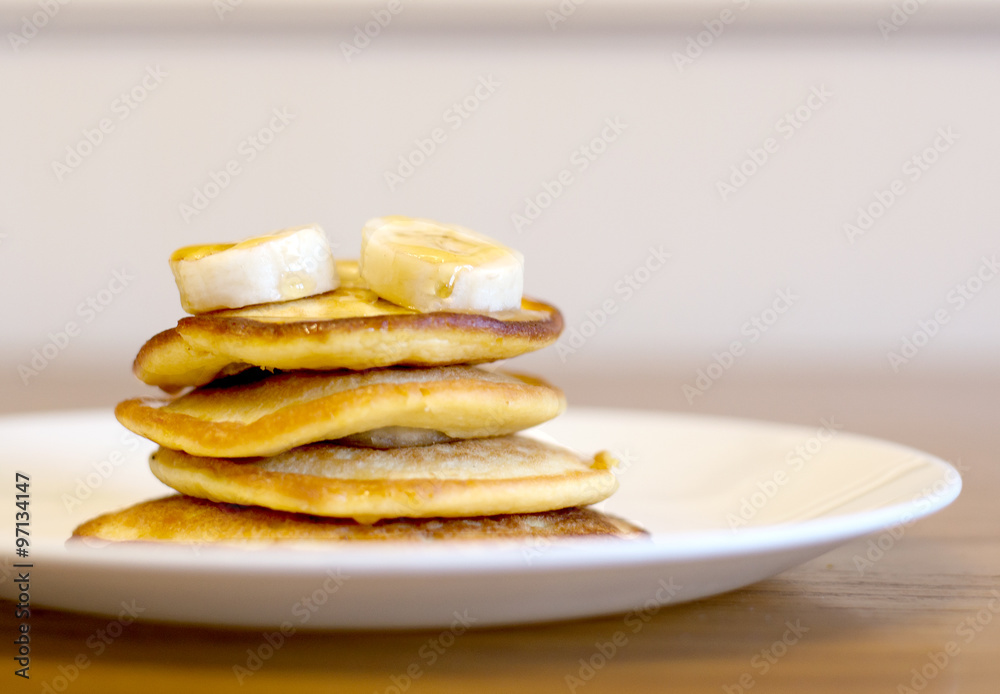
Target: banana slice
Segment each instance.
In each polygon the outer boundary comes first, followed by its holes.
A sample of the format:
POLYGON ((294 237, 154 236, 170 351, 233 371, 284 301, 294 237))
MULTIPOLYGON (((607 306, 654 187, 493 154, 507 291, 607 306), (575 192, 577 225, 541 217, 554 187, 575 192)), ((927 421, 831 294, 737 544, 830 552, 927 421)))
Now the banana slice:
POLYGON ((506 247, 487 237, 460 226, 442 224, 431 220, 397 216, 388 216, 370 220, 363 226, 360 266, 361 277, 376 294, 389 301, 421 312, 448 311, 493 312, 518 309, 521 305, 523 286, 523 257, 520 252, 506 247))
POLYGON ((318 225, 309 225, 287 229, 273 234, 251 238, 238 243, 187 246, 174 252, 169 260, 179 292, 183 309, 188 313, 197 314, 225 308, 237 308, 262 303, 292 300, 323 293, 337 288, 340 284, 328 238, 318 225))

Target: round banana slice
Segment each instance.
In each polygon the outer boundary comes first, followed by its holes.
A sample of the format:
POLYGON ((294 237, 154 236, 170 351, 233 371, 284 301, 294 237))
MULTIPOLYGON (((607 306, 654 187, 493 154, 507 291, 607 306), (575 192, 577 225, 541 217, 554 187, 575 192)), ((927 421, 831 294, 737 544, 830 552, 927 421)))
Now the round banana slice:
POLYGON ((238 243, 188 246, 174 252, 169 260, 180 294, 183 309, 189 313, 198 314, 225 308, 237 308, 257 304, 293 300, 327 292, 339 287, 339 280, 328 238, 318 225, 309 225, 287 229, 273 234, 251 238, 238 243))
POLYGON ((521 304, 523 289, 523 255, 487 237, 460 226, 442 224, 431 220, 397 216, 388 216, 370 220, 363 226, 360 266, 361 277, 376 294, 391 302, 420 312, 451 311, 495 312, 517 309, 521 304))

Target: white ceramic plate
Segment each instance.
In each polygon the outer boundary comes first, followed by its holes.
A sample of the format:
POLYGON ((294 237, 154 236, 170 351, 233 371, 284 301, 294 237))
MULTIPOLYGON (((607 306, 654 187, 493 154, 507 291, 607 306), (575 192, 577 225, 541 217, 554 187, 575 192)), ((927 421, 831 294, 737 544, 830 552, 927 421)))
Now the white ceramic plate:
POLYGON ((5 463, 0 504, 12 519, 16 471, 30 475, 30 557, 16 560, 10 532, 0 549, 4 559, 0 597, 17 599, 12 562, 30 562, 30 604, 117 617, 127 606, 145 619, 272 629, 449 627, 457 622, 480 626, 544 621, 659 608, 663 604, 692 600, 744 586, 820 555, 846 541, 927 515, 948 505, 961 491, 961 478, 949 464, 916 450, 818 425, 813 429, 755 422, 637 411, 574 409, 536 431, 579 451, 613 450, 624 460, 620 490, 603 508, 645 526, 652 536, 640 541, 578 540, 539 544, 354 545, 316 548, 250 549, 136 545, 69 550, 64 544, 75 526, 90 517, 170 492, 149 473, 146 460, 153 445, 126 432, 106 410, 0 418, 5 463))

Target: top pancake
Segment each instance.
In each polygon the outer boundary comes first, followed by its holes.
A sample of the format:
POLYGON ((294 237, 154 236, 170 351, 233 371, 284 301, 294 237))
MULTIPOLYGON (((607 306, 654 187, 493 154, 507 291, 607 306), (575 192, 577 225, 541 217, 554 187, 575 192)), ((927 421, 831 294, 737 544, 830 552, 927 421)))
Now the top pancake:
POLYGON ((396 365, 424 366, 483 363, 512 357, 553 344, 563 329, 563 318, 555 307, 525 298, 520 310, 486 314, 447 312, 419 313, 381 299, 363 284, 355 261, 339 261, 337 267, 342 286, 332 292, 301 299, 209 313, 182 319, 177 327, 157 334, 142 347, 133 365, 134 374, 143 382, 169 390, 201 385, 250 365, 273 369, 346 369, 357 370, 396 365))

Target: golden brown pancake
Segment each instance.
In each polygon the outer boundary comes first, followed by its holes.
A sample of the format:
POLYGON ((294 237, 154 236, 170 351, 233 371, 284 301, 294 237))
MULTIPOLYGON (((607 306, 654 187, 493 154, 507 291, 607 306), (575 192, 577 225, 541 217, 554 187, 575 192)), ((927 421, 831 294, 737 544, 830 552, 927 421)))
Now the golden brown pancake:
POLYGON ((259 507, 217 503, 187 496, 174 495, 141 503, 120 511, 99 516, 80 525, 72 535, 87 543, 145 541, 181 543, 208 543, 314 541, 332 542, 375 541, 505 540, 580 537, 597 537, 637 538, 647 534, 643 530, 621 519, 604 514, 594 509, 577 507, 532 514, 515 514, 468 518, 390 519, 367 525, 348 519, 324 517, 271 510, 259 507))
POLYGON ((146 383, 170 390, 206 384, 227 370, 240 369, 246 364, 272 369, 365 369, 397 365, 426 366, 481 363, 513 357, 554 343, 563 328, 563 319, 557 308, 525 298, 520 310, 485 314, 443 312, 421 313, 385 301, 364 286, 355 261, 342 261, 337 264, 342 286, 331 292, 308 298, 208 313, 182 319, 175 328, 157 334, 142 347, 132 367, 136 376, 146 383))
POLYGON ((271 457, 236 459, 192 456, 182 452, 161 447, 150 457, 150 468, 156 477, 181 493, 220 502, 262 506, 267 508, 317 515, 350 518, 367 523, 390 517, 457 517, 538 512, 596 503, 613 494, 618 483, 610 468, 618 462, 602 451, 589 461, 564 448, 516 435, 493 438, 465 440, 419 447, 380 449, 342 446, 327 442, 304 445, 271 457))
POLYGON ((299 371, 276 374, 243 375, 204 386, 172 400, 134 398, 118 404, 114 414, 130 430, 168 448, 182 450, 193 455, 224 457, 269 456, 307 443, 353 436, 351 443, 382 446, 435 443, 445 440, 496 436, 514 433, 551 419, 566 408, 562 392, 531 377, 520 378, 475 367, 453 366, 426 368, 392 368, 362 371, 299 371))

